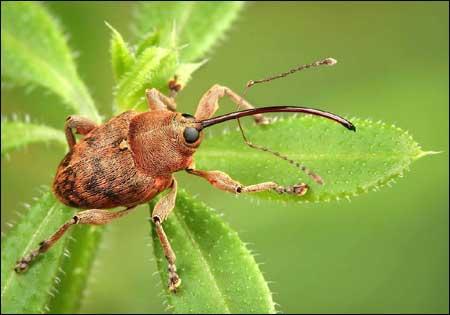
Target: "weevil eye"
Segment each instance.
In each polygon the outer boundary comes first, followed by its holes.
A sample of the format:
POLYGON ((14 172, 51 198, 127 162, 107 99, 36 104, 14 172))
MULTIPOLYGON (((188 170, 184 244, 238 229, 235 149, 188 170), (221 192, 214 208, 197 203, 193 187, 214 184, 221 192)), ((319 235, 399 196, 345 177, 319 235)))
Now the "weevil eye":
POLYGON ((188 143, 192 143, 196 142, 199 138, 199 132, 196 128, 190 127, 186 127, 183 134, 184 137, 186 142, 188 143))

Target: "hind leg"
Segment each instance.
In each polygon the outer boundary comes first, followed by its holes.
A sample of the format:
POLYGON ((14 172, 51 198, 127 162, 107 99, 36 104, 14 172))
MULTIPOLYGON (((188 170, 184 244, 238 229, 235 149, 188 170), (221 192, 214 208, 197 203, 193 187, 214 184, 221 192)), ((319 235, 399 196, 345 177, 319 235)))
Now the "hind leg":
POLYGON ((121 217, 129 213, 134 207, 132 207, 116 212, 105 210, 93 209, 80 212, 74 215, 74 217, 65 223, 51 236, 47 239, 39 243, 39 247, 35 249, 17 261, 15 268, 16 273, 25 272, 36 258, 50 249, 67 231, 70 227, 76 224, 105 225, 109 223, 113 220, 121 217))

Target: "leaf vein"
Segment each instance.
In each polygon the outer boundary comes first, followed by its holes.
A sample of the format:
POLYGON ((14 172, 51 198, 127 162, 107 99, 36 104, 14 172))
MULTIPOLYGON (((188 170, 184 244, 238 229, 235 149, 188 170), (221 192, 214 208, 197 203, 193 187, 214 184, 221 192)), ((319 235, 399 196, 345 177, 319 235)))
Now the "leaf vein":
MULTIPOLYGON (((31 248, 33 244, 34 244, 37 237, 40 233, 42 229, 48 222, 53 215, 53 213, 57 207, 55 207, 59 205, 55 202, 52 207, 49 210, 47 214, 43 220, 41 222, 36 230, 33 234, 30 240, 24 250, 22 254, 22 256, 26 255, 26 254, 31 248)), ((2 298, 4 294, 7 290, 14 274, 15 273, 11 273, 6 282, 1 294, 2 298)))
POLYGON ((196 249, 200 254, 199 256, 202 262, 205 266, 205 272, 207 272, 212 280, 213 281, 211 281, 218 292, 223 299, 224 306, 225 306, 228 313, 231 313, 230 308, 228 305, 223 293, 215 280, 214 282, 214 275, 207 261, 204 256, 205 256, 201 248, 195 240, 186 224, 184 220, 180 219, 176 211, 174 211, 174 216, 183 228, 188 238, 196 249))

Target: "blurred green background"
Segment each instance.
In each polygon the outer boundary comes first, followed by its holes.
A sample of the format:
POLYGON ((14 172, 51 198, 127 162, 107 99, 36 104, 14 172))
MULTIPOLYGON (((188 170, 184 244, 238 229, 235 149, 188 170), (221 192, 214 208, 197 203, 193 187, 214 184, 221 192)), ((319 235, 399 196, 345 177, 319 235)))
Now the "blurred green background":
MULTIPOLYGON (((216 82, 241 91, 247 81, 285 70, 295 65, 330 56, 340 61, 336 67, 309 71, 254 88, 247 96, 256 106, 289 104, 317 107, 349 117, 354 116, 393 123, 410 132, 425 150, 443 151, 438 155, 423 158, 413 164, 410 172, 393 186, 346 201, 323 204, 281 204, 239 198, 214 189, 200 179, 178 174, 179 184, 219 211, 255 253, 281 311, 288 313, 448 313, 448 234, 449 144, 448 3, 338 3, 334 2, 248 3, 226 38, 213 51, 209 62, 195 74, 191 82, 178 98, 179 110, 193 113, 200 96, 216 82)), ((108 227, 90 280, 81 311, 95 313, 163 312, 160 281, 154 264, 145 206, 108 227)), ((102 21, 107 21, 131 40, 132 2, 54 3, 46 4, 59 19, 70 36, 69 45, 79 52, 79 72, 87 84, 103 115, 109 118, 111 111, 113 78, 110 67, 109 44, 110 32, 102 21)), ((16 220, 15 210, 23 210, 22 202, 31 202, 39 185, 49 185, 65 150, 56 145, 34 145, 24 150, 11 154, 9 160, 2 159, 1 192, 1 231, 8 232, 6 222, 16 220)), ((29 113, 34 121, 48 123, 62 129, 65 116, 57 98, 38 90, 25 94, 23 88, 2 89, 2 115, 29 113)), ((225 100, 219 113, 228 112, 232 107, 225 100)))

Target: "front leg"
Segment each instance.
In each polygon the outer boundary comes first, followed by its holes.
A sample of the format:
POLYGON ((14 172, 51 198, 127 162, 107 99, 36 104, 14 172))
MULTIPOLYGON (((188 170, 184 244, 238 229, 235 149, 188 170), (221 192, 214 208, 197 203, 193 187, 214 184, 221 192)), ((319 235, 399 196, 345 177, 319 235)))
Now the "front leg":
POLYGON ((65 127, 65 134, 69 147, 70 151, 76 143, 72 128, 73 130, 74 128, 77 134, 85 135, 89 133, 93 129, 97 127, 96 123, 88 119, 81 116, 75 115, 71 115, 66 118, 65 127))
POLYGON ((275 191, 278 193, 285 193, 297 195, 302 196, 306 193, 309 188, 307 184, 303 183, 298 184, 289 186, 282 186, 274 182, 265 182, 246 186, 233 179, 227 174, 221 171, 210 171, 196 170, 191 168, 186 170, 187 172, 194 175, 199 176, 207 180, 211 184, 215 187, 221 190, 237 194, 244 193, 259 192, 271 190, 275 191))
POLYGON ((150 110, 165 110, 176 111, 176 104, 173 97, 168 97, 156 89, 154 88, 153 88, 145 90, 147 102, 150 110))
POLYGON ((181 283, 181 279, 176 272, 176 266, 175 264, 176 256, 166 235, 162 226, 162 224, 168 216, 175 206, 175 202, 177 190, 177 183, 174 178, 172 184, 170 187, 170 192, 159 200, 155 206, 152 213, 152 220, 156 227, 156 232, 158 236, 165 256, 168 262, 169 279, 168 283, 168 287, 170 291, 175 292, 181 283))
MULTIPOLYGON (((227 87, 216 84, 205 93, 201 99, 198 106, 194 117, 198 120, 203 120, 211 117, 219 108, 218 101, 225 96, 229 97, 232 102, 239 106, 243 109, 250 109, 254 108, 253 106, 240 96, 233 91, 227 87)), ((253 115, 254 119, 257 124, 268 124, 270 121, 261 114, 253 115)))

